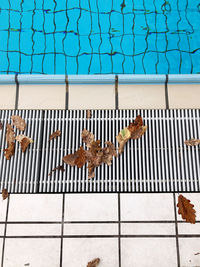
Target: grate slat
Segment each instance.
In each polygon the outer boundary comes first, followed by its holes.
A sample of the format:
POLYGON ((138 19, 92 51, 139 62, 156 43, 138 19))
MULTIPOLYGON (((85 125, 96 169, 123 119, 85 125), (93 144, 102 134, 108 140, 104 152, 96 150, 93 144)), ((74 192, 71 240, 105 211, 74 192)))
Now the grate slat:
POLYGON ((88 119, 86 110, 0 110, 0 119, 3 124, 3 128, 0 132, 0 184, 1 190, 6 187, 9 192, 18 193, 54 193, 67 192, 71 193, 86 192, 199 192, 200 188, 200 146, 188 147, 184 145, 185 139, 200 138, 200 110, 191 110, 91 110, 92 117, 88 119), (101 140, 102 147, 106 141, 111 141, 118 147, 116 136, 122 128, 127 127, 139 114, 143 117, 144 123, 148 128, 146 133, 140 140, 130 140, 126 145, 123 154, 114 159, 111 166, 103 165, 95 170, 95 179, 88 179, 87 165, 80 169, 64 164, 65 172, 57 171, 48 176, 52 169, 63 164, 62 160, 63 156, 75 152, 81 145, 85 148, 81 138, 81 131, 85 128, 92 132, 97 140, 101 140), (34 143, 30 145, 25 153, 21 152, 20 144, 16 143, 15 154, 9 161, 5 159, 3 150, 7 147, 5 139, 6 133, 6 124, 11 122, 10 117, 14 114, 22 116, 28 125, 23 133, 15 129, 16 135, 25 134, 33 139, 34 143), (61 130, 61 136, 49 142, 49 136, 56 130, 61 130))

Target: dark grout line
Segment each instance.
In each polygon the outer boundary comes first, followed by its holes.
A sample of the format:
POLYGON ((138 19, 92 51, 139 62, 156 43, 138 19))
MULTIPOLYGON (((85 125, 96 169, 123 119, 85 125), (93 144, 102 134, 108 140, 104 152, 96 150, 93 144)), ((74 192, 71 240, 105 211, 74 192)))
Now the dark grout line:
POLYGON ((168 74, 166 75, 165 88, 165 95, 166 109, 169 109, 169 102, 168 89, 168 74))
POLYGON ((118 75, 116 75, 115 78, 115 109, 118 110, 119 108, 119 104, 118 89, 118 75))
POLYGON ((64 225, 64 219, 65 203, 65 194, 63 194, 62 210, 62 218, 61 233, 61 239, 60 254, 60 267, 62 267, 63 261, 62 263, 63 257, 63 241, 64 225))
POLYGON ((15 77, 16 89, 15 104, 15 109, 18 109, 19 95, 19 87, 18 74, 16 74, 15 77))
POLYGON ((7 205, 6 214, 4 230, 3 242, 2 249, 2 256, 1 263, 1 267, 3 267, 4 261, 5 244, 6 235, 7 231, 7 227, 8 215, 9 207, 10 199, 10 195, 8 196, 7 205))
POLYGON ((118 257, 119 261, 119 267, 121 267, 121 208, 120 197, 120 193, 118 193, 118 236, 119 234, 118 239, 118 247, 119 259, 118 257))
POLYGON ((65 109, 68 110, 69 106, 69 88, 68 79, 68 75, 66 75, 65 78, 66 89, 66 93, 65 98, 66 96, 65 103, 65 109))
MULTIPOLYGON (((179 243, 178 226, 177 220, 176 205, 176 200, 175 193, 173 193, 174 207, 175 222, 175 226, 176 240, 177 257, 177 266, 180 267, 180 256, 179 243)), ((180 236, 182 236, 181 234, 180 236)))

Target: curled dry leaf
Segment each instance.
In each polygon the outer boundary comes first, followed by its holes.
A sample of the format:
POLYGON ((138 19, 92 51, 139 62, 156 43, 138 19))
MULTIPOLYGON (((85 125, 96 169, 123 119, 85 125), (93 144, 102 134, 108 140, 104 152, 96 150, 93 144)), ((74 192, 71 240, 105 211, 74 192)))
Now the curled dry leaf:
POLYGON ((3 126, 0 120, 0 130, 4 129, 3 128, 3 126))
POLYGON ((4 155, 8 161, 9 160, 10 160, 13 155, 14 155, 15 149, 15 145, 13 141, 12 143, 10 143, 8 148, 6 149, 4 149, 4 153, 5 151, 4 155))
POLYGON ((185 143, 185 145, 190 146, 195 146, 200 144, 200 139, 189 139, 191 140, 187 140, 183 143, 185 143))
POLYGON ((3 200, 7 199, 9 194, 8 193, 7 189, 3 189, 2 192, 2 196, 3 200))
POLYGON ((104 148, 103 147, 103 151, 102 162, 110 166, 112 162, 113 158, 113 156, 117 157, 117 153, 113 143, 112 143, 109 141, 108 141, 104 143, 108 146, 104 148))
POLYGON ((87 110, 87 119, 90 119, 91 117, 91 111, 89 110, 87 110))
POLYGON ((80 147, 80 149, 73 154, 65 155, 67 156, 63 157, 63 161, 68 164, 72 166, 78 165, 76 166, 79 168, 83 167, 83 166, 86 162, 86 154, 84 149, 82 148, 84 147, 80 147))
POLYGON ((61 131, 58 130, 56 131, 50 135, 49 141, 50 141, 55 138, 61 135, 61 131))
POLYGON ((13 125, 17 127, 16 128, 20 130, 20 131, 24 131, 26 127, 26 125, 25 120, 21 118, 21 117, 17 115, 12 115, 14 116, 11 116, 12 121, 13 119, 13 125))
POLYGON ((6 140, 8 144, 8 146, 12 143, 14 142, 15 138, 14 130, 12 126, 9 124, 7 124, 6 129, 6 140))
POLYGON ((63 165, 59 165, 61 166, 58 166, 51 171, 48 175, 49 176, 51 176, 53 172, 57 171, 56 170, 64 172, 65 170, 63 165))
POLYGON ((33 143, 33 140, 30 138, 24 135, 18 135, 15 139, 19 142, 21 146, 22 152, 25 152, 27 148, 30 143, 33 143))
POLYGON ((101 259, 97 258, 91 261, 87 264, 87 267, 97 267, 100 262, 100 260, 101 259))
POLYGON ((195 214, 196 212, 193 207, 195 206, 189 202, 191 201, 189 200, 182 195, 179 195, 178 200, 177 208, 178 206, 179 210, 178 208, 178 214, 182 215, 182 218, 186 220, 186 222, 191 222, 189 223, 195 224, 196 220, 196 214, 195 214))
POLYGON ((87 130, 85 129, 83 130, 81 135, 84 143, 86 143, 86 145, 89 149, 90 148, 92 143, 94 140, 94 135, 90 132, 87 130))
POLYGON ((119 154, 121 154, 123 152, 125 144, 127 143, 129 139, 136 139, 141 138, 142 135, 146 132, 147 128, 147 126, 143 126, 143 121, 141 116, 139 115, 138 115, 133 123, 132 123, 127 127, 121 130, 117 137, 116 135, 117 140, 119 143, 119 154))

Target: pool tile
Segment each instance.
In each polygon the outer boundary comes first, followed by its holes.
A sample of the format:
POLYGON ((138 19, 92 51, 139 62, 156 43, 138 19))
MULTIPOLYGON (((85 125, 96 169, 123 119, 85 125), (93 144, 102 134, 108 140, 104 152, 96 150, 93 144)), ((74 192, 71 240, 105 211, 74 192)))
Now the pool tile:
POLYGON ((8 217, 8 221, 61 221, 62 215, 62 195, 54 194, 19 194, 14 194, 10 196, 10 201, 8 217))
POLYGON ((18 108, 21 109, 65 109, 66 93, 66 87, 63 83, 63 85, 50 84, 46 85, 38 84, 34 84, 29 85, 21 84, 19 88, 19 101, 18 108))
POLYGON ((200 84, 168 84, 169 105, 170 108, 195 108, 199 109, 200 107, 200 100, 199 102, 200 96, 200 84))
POLYGON ((171 194, 161 194, 157 193, 153 194, 145 194, 141 193, 139 194, 121 194, 121 220, 124 221, 147 221, 160 220, 158 221, 174 220, 174 212, 173 195, 171 194))
POLYGON ((199 247, 200 242, 200 238, 179 238, 179 242, 180 258, 181 267, 196 267, 200 266, 200 254, 196 255, 194 254, 200 253, 200 245, 199 247))
POLYGON ((121 226, 121 234, 124 235, 175 235, 175 224, 173 223, 122 223, 121 226))
POLYGON ((166 107, 165 100, 165 88, 164 84, 119 84, 118 90, 119 94, 119 108, 122 109, 162 109, 166 107))
POLYGON ((96 258, 100 258, 100 263, 99 267, 101 266, 110 267, 119 266, 118 263, 118 239, 116 238, 87 238, 89 239, 83 238, 69 238, 71 239, 64 238, 63 243, 63 266, 71 267, 86 266, 88 262, 96 258))
POLYGON ((69 109, 114 109, 115 107, 115 86, 113 85, 108 85, 106 84, 102 85, 92 84, 84 85, 69 85, 69 109))
POLYGON ((0 109, 14 109, 15 107, 15 103, 16 89, 16 85, 11 84, 9 85, 0 85, 0 109))
POLYGON ((32 239, 24 238, 12 238, 10 239, 6 239, 5 243, 4 262, 4 267, 11 267, 15 266, 18 267, 25 266, 52 267, 60 267, 60 238, 47 238, 43 239, 39 238, 30 238, 32 239))
POLYGON ((125 238, 121 238, 121 251, 122 267, 150 267, 154 266, 171 267, 177 267, 176 244, 175 238, 125 238))
POLYGON ((117 220, 118 218, 117 194, 67 194, 65 198, 65 221, 110 221, 117 220))
POLYGON ((118 225, 116 222, 115 224, 111 223, 95 223, 85 224, 87 223, 81 224, 76 224, 72 223, 74 224, 65 224, 64 227, 64 235, 79 235, 77 236, 84 235, 99 235, 97 236, 104 235, 118 235, 118 225))
POLYGON ((30 223, 20 224, 14 223, 16 224, 7 224, 7 229, 6 236, 50 236, 61 235, 61 224, 34 224, 30 223))

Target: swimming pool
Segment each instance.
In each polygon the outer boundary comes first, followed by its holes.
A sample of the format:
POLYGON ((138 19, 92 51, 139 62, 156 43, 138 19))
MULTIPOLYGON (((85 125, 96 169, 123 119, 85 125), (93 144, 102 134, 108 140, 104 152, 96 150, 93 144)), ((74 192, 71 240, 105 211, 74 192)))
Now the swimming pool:
POLYGON ((200 73, 200 30, 199 26, 200 16, 200 0, 194 0, 92 0, 23 0, 19 1, 13 0, 0 0, 0 74, 28 73, 35 74, 109 74, 113 73, 120 74, 195 74, 200 73))

